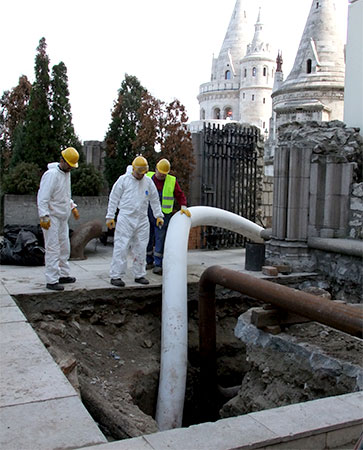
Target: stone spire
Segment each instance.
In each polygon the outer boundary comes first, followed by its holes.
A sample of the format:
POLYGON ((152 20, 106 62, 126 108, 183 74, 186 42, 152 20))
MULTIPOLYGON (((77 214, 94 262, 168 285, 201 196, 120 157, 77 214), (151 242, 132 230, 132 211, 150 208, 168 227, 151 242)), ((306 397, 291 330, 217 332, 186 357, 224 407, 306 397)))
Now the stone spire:
POLYGON ((311 83, 334 82, 340 84, 344 84, 345 63, 344 62, 344 46, 338 30, 334 0, 313 0, 310 11, 300 43, 293 67, 283 86, 287 85, 304 83, 308 82, 311 83))
POLYGON ((273 110, 276 114, 276 130, 280 125, 293 121, 298 121, 302 122, 311 120, 322 121, 343 120, 345 67, 344 56, 344 46, 338 29, 334 0, 313 0, 312 4, 298 49, 293 67, 288 77, 272 93, 273 110))
POLYGON ((279 88, 283 81, 284 76, 283 73, 282 67, 283 63, 282 53, 279 49, 278 54, 276 60, 276 69, 275 74, 273 87, 273 91, 275 91, 279 88))
POLYGON ((252 55, 256 55, 260 53, 265 54, 270 52, 269 44, 267 40, 265 35, 263 23, 261 19, 261 6, 259 9, 258 16, 257 20, 255 24, 255 31, 253 39, 251 43, 247 47, 247 51, 246 56, 252 55))
POLYGON ((213 65, 214 71, 212 74, 212 80, 220 80, 225 78, 225 72, 229 67, 234 77, 238 75, 238 68, 240 60, 245 56, 250 35, 250 25, 248 21, 247 4, 247 0, 237 0, 234 8, 226 34, 218 57, 213 65))

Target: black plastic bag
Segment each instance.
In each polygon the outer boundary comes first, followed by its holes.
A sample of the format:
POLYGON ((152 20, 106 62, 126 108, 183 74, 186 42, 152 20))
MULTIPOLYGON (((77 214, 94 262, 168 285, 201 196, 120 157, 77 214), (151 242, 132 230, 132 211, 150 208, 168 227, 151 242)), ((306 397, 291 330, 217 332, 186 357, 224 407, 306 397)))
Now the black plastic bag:
POLYGON ((24 225, 6 225, 4 228, 4 239, 0 246, 0 260, 1 264, 12 265, 37 266, 44 265, 44 258, 45 252, 43 234, 40 226, 24 225))

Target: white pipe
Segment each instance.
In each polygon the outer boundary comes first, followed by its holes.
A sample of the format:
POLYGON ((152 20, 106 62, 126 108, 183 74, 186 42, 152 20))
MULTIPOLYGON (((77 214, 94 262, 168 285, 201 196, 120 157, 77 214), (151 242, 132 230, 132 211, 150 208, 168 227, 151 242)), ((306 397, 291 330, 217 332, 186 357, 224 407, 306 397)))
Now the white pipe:
POLYGON ((181 427, 182 421, 187 369, 187 349, 188 345, 187 338, 188 327, 187 308, 187 259, 189 232, 191 227, 204 225, 220 227, 239 233, 255 242, 265 242, 261 237, 262 227, 236 214, 216 208, 210 207, 199 206, 190 208, 191 218, 179 213, 173 216, 169 224, 164 248, 163 265, 162 314, 161 337, 161 355, 159 389, 156 412, 156 420, 160 430, 164 430, 181 427))

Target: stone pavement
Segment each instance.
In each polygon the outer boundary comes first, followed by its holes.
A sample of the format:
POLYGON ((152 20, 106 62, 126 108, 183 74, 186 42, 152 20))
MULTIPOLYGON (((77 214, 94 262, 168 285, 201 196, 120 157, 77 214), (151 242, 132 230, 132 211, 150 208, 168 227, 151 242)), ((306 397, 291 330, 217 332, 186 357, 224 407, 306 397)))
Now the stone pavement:
MULTIPOLYGON (((71 275, 77 277, 77 283, 65 285, 65 291, 69 290, 72 291, 81 289, 85 289, 89 290, 107 288, 120 289, 110 285, 109 271, 113 248, 112 244, 104 245, 95 240, 89 243, 85 251, 85 255, 88 259, 77 261, 74 260, 70 262, 71 270, 71 275)), ((52 291, 45 289, 44 266, 35 267, 0 265, 0 270, 2 285, 10 295, 44 293, 44 292, 51 293, 52 291)), ((218 264, 233 270, 244 270, 245 258, 245 249, 230 249, 228 250, 209 251, 203 250, 193 250, 188 252, 188 282, 198 281, 201 274, 207 267, 218 264)), ((129 260, 128 266, 128 270, 124 279, 127 287, 132 286, 143 287, 139 284, 135 283, 131 271, 131 260, 129 260)), ((162 277, 153 273, 149 270, 146 277, 151 281, 149 286, 160 286, 162 282, 162 277)), ((245 272, 259 276, 263 275, 259 272, 245 272)))
MULTIPOLYGON (((219 421, 215 424, 202 424, 186 429, 172 430, 138 438, 110 443, 105 438, 83 405, 77 394, 48 352, 16 304, 12 296, 23 294, 59 294, 45 288, 44 267, 32 267, 0 265, 1 282, 0 291, 0 449, 5 450, 53 450, 86 448, 125 449, 129 450, 148 449, 161 450, 165 449, 184 450, 190 449, 223 450, 231 448, 282 448, 291 450, 293 444, 284 441, 299 437, 299 448, 324 449, 331 440, 328 448, 339 448, 339 443, 347 441, 347 436, 358 436, 360 431, 362 397, 361 393, 307 402, 304 410, 298 405, 271 410, 219 421), (314 418, 311 424, 303 421, 311 414, 314 418), (339 413, 332 415, 333 407, 338 404, 339 413), (313 425, 314 429, 313 436, 310 431, 313 425)), ((88 259, 80 261, 71 261, 71 274, 77 278, 76 284, 65 285, 65 291, 104 289, 121 289, 111 285, 108 273, 112 254, 112 245, 104 246, 96 241, 91 241, 84 252, 88 259)), ((188 251, 188 283, 197 282, 202 272, 208 267, 216 264, 244 272, 245 254, 241 249, 211 251, 188 251)), ((160 286, 163 278, 148 271, 149 286, 142 286, 134 282, 132 274, 129 270, 124 278, 126 286, 144 289, 153 286, 160 286)), ((257 277, 262 277, 262 272, 248 272, 257 277)))

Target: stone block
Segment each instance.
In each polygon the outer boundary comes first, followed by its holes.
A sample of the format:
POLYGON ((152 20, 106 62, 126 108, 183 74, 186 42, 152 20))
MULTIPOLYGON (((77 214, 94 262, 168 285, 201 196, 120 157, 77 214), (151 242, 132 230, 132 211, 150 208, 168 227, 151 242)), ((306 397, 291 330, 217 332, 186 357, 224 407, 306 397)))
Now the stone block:
POLYGON ((262 272, 264 275, 273 276, 278 276, 278 271, 276 267, 272 266, 263 266, 262 268, 262 272))

